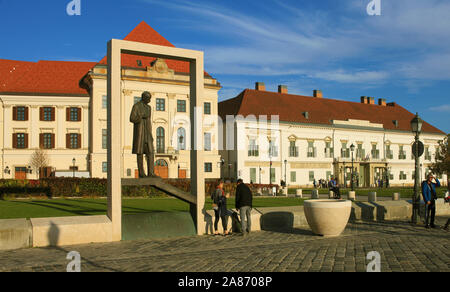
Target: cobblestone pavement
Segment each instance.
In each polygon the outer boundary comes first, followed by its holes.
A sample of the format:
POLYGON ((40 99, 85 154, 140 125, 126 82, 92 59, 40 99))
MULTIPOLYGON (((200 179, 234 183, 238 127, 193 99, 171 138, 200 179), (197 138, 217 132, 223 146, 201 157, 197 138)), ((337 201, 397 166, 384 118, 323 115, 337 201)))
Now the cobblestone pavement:
MULTIPOLYGON (((381 256, 381 271, 450 271, 450 232, 439 229, 426 229, 403 222, 379 222, 375 223, 352 223, 348 225, 343 235, 337 238, 324 238, 314 235, 308 230, 295 229, 290 232, 271 232, 267 231, 255 232, 246 238, 236 235, 225 237, 205 236, 158 240, 148 240, 100 244, 82 245, 58 248, 39 248, 10 251, 0 251, 0 271, 65 271, 69 262, 66 258, 68 252, 77 250, 81 255, 81 268, 82 272, 95 271, 154 271, 199 272, 215 271, 220 272, 238 272, 329 271, 344 272, 365 271, 369 261, 365 258, 370 251, 378 251, 381 256)), ((442 225, 448 218, 440 217, 437 222, 442 225)))

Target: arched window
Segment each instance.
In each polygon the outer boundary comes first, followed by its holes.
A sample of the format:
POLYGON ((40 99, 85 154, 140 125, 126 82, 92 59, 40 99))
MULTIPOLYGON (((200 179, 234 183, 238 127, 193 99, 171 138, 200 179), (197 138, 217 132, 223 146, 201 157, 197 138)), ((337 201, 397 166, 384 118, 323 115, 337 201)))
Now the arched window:
POLYGON ((156 133, 157 131, 156 147, 157 145, 157 153, 164 153, 165 149, 165 132, 164 128, 160 127, 158 127, 156 133))
POLYGON ((180 150, 186 150, 186 132, 184 128, 179 128, 177 132, 177 145, 178 145, 177 149, 180 150))

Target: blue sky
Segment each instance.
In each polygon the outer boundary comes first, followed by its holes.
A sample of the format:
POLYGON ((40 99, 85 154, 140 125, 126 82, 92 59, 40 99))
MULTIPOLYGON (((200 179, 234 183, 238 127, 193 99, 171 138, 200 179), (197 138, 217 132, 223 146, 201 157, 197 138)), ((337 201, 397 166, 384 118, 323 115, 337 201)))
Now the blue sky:
POLYGON ((82 16, 67 16, 66 7, 70 0, 23 1, 0 0, 0 32, 2 43, 0 47, 0 58, 32 61, 45 60, 98 61, 105 55, 107 41, 112 38, 123 38, 143 19, 176 46, 205 51, 205 68, 224 85, 220 95, 220 100, 232 98, 245 88, 253 88, 256 81, 265 82, 267 89, 275 91, 279 84, 289 85, 289 93, 311 95, 314 89, 321 89, 325 97, 359 102, 360 95, 372 96, 396 102, 413 112, 419 112, 424 119, 446 132, 450 131, 450 0, 381 0, 381 16, 369 16, 365 10, 371 0, 197 0, 193 1, 171 0, 129 0, 125 1, 81 0, 82 16))

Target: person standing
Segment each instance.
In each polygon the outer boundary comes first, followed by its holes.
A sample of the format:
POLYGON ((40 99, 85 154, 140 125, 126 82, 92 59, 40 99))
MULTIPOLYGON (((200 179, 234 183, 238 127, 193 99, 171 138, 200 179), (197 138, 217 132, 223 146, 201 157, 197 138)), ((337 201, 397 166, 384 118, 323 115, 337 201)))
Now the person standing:
POLYGON ((427 180, 422 183, 422 191, 423 199, 425 203, 425 228, 435 228, 435 223, 434 225, 436 208, 435 202, 437 197, 436 187, 440 187, 441 185, 438 179, 436 178, 430 173, 427 177, 427 180))
POLYGON ((241 220, 243 236, 245 236, 251 232, 251 221, 252 199, 252 193, 249 187, 245 184, 244 184, 242 178, 237 181, 236 195, 235 204, 236 209, 240 212, 240 216, 241 220))
POLYGON ((218 225, 219 219, 222 221, 223 233, 224 236, 229 234, 228 229, 228 219, 227 214, 228 216, 227 203, 227 197, 229 197, 229 195, 225 195, 225 193, 223 189, 224 182, 220 179, 216 188, 215 192, 213 196, 213 207, 215 216, 214 227, 215 232, 214 235, 219 235, 218 229, 218 225))

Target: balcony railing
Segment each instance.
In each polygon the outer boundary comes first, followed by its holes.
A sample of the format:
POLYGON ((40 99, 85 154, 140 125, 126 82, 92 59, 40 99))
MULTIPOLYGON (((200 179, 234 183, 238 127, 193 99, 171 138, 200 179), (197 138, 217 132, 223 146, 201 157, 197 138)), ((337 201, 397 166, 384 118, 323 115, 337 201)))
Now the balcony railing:
POLYGON ((169 147, 170 148, 165 148, 157 147, 156 152, 157 155, 164 156, 169 156, 178 155, 180 151, 173 148, 169 147))

